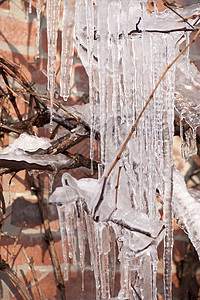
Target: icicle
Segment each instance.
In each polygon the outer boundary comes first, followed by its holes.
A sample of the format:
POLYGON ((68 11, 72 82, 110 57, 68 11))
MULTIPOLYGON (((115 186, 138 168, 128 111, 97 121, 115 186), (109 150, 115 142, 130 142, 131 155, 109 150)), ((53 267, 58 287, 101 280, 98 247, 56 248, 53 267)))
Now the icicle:
POLYGON ((110 275, 111 296, 114 296, 115 288, 115 283, 116 265, 116 246, 115 235, 114 231, 112 227, 109 228, 110 232, 110 257, 109 261, 110 275))
POLYGON ((78 241, 80 256, 80 264, 82 276, 82 291, 84 291, 84 277, 85 259, 85 229, 84 216, 84 212, 82 207, 82 203, 80 202, 77 209, 77 225, 78 241))
POLYGON ((89 247, 90 251, 91 259, 91 263, 93 268, 96 285, 96 300, 101 300, 101 284, 99 264, 98 258, 99 256, 99 251, 96 242, 96 237, 94 227, 94 222, 86 213, 86 220, 88 236, 89 247))
POLYGON ((98 95, 97 92, 94 92, 93 98, 94 97, 93 101, 90 106, 91 114, 92 117, 90 129, 91 129, 90 136, 90 151, 91 167, 91 175, 95 174, 94 173, 93 166, 94 155, 95 141, 95 128, 94 128, 96 121, 95 116, 95 112, 97 108, 96 103, 97 103, 97 99, 98 95))
POLYGON ((156 246, 153 246, 151 250, 151 261, 152 277, 152 300, 157 298, 157 271, 158 257, 157 250, 156 246))
POLYGON ((90 109, 91 118, 90 127, 90 149, 91 169, 91 173, 93 176, 93 166, 94 152, 95 132, 94 126, 95 124, 95 117, 96 99, 96 95, 94 87, 94 56, 93 58, 94 52, 94 12, 93 1, 89 1, 85 0, 86 10, 87 30, 87 49, 88 61, 89 89, 90 109))
POLYGON ((63 256, 64 262, 64 278, 67 282, 68 278, 68 266, 67 255, 66 238, 67 240, 66 231, 65 222, 64 211, 64 207, 62 206, 57 206, 58 216, 59 217, 60 231, 62 243, 63 256))
POLYGON ((105 300, 110 298, 110 294, 109 277, 109 263, 108 254, 110 250, 110 241, 108 228, 103 225, 95 224, 96 228, 97 238, 96 242, 98 246, 99 251, 99 255, 98 256, 100 269, 101 279, 101 289, 102 299, 106 299, 105 300))
MULTIPOLYGON (((120 265, 121 277, 120 282, 121 288, 118 296, 120 300, 121 299, 131 299, 130 276, 130 253, 128 253, 128 249, 124 249, 122 253, 120 255, 120 265)), ((124 238, 128 238, 128 232, 122 234, 127 236, 124 238)), ((126 231, 125 228, 124 231, 126 231)))
POLYGON ((114 1, 109 3, 108 12, 108 26, 110 37, 110 47, 112 63, 112 98, 111 96, 112 104, 112 112, 114 123, 114 130, 113 143, 117 143, 119 133, 118 132, 118 124, 117 120, 118 116, 118 112, 119 92, 119 57, 118 39, 119 31, 120 9, 120 4, 118 1, 114 2, 114 1))
POLYGON ((31 15, 32 11, 32 0, 29 0, 29 12, 31 15))
POLYGON ((37 17, 37 31, 36 46, 36 54, 35 59, 39 58, 40 54, 40 30, 41 14, 41 0, 37 0, 37 5, 36 9, 37 17))
POLYGON ((100 109, 100 125, 101 147, 101 162, 105 164, 106 156, 106 145, 107 113, 107 101, 106 103, 108 88, 109 87, 107 69, 106 71, 108 57, 109 55, 108 48, 109 38, 108 34, 108 30, 104 30, 108 27, 107 21, 108 7, 106 0, 102 0, 97 3, 98 7, 97 12, 97 32, 98 36, 97 41, 98 66, 99 78, 99 87, 100 109))
POLYGON ((67 204, 69 205, 65 205, 65 216, 66 228, 68 241, 69 251, 69 258, 72 259, 73 259, 73 264, 76 264, 77 262, 76 255, 76 251, 74 237, 74 229, 75 231, 74 224, 74 204, 67 204))
MULTIPOLYGON (((185 73, 187 78, 189 78, 190 70, 189 71, 190 59, 189 57, 190 49, 189 47, 186 51, 185 55, 186 65, 186 71, 185 73)), ((190 41, 190 32, 186 32, 185 34, 186 38, 186 45, 188 45, 190 41)))
MULTIPOLYGON (((166 232, 164 240, 164 277, 164 289, 165 299, 172 299, 172 259, 173 237, 173 209, 172 205, 173 185, 173 132, 174 110, 174 102, 173 104, 174 96, 174 91, 173 87, 175 83, 171 81, 171 75, 173 78, 173 69, 167 74, 166 79, 167 92, 164 101, 164 106, 163 121, 164 125, 163 130, 163 146, 164 168, 164 193, 163 216, 163 220, 165 224, 166 228, 166 232)), ((169 53, 171 53, 170 45, 169 44, 169 40, 164 40, 166 47, 166 67, 169 63, 169 53)))
POLYGON ((47 0, 47 29, 48 51, 48 63, 47 68, 48 84, 48 88, 50 96, 50 130, 52 133, 53 127, 53 106, 55 87, 55 72, 56 64, 57 42, 58 30, 59 16, 60 4, 60 0, 47 0))
POLYGON ((69 96, 70 84, 70 79, 73 60, 73 55, 74 49, 73 44, 74 30, 75 8, 75 0, 64 0, 63 22, 62 35, 62 43, 61 64, 61 68, 60 81, 61 91, 60 93, 64 100, 67 100, 69 96))

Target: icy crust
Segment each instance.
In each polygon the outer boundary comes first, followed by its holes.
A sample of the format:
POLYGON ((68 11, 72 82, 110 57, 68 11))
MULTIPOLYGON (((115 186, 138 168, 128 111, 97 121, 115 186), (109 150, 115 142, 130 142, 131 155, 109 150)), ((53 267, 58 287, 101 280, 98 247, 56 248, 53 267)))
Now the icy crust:
MULTIPOLYGON (((124 225, 136 234, 135 238, 139 241, 144 239, 142 249, 152 239, 156 239, 163 226, 162 221, 149 218, 145 213, 133 210, 130 205, 130 201, 127 200, 128 194, 125 188, 119 188, 117 208, 115 205, 115 190, 107 188, 105 189, 103 202, 98 211, 99 221, 104 222, 109 221, 119 225, 124 225)), ((86 204, 87 210, 92 217, 95 210, 94 209, 102 191, 103 177, 100 180, 88 178, 77 180, 68 173, 64 173, 62 177, 63 186, 56 188, 55 192, 49 197, 49 202, 58 205, 66 205, 74 203, 79 200, 86 204)), ((141 243, 134 243, 130 247, 131 251, 137 251, 141 248, 141 243)))
MULTIPOLYGON (((92 266, 96 283, 96 299, 111 299, 112 293, 112 287, 115 281, 116 263, 117 257, 121 264, 121 289, 116 299, 135 299, 135 295, 131 286, 133 278, 135 279, 135 286, 142 299, 151 299, 152 293, 154 296, 156 282, 157 246, 163 237, 163 222, 150 218, 144 213, 137 211, 131 207, 128 197, 127 186, 123 186, 124 181, 119 187, 117 206, 115 204, 115 189, 106 188, 104 194, 104 201, 98 211, 99 221, 97 222, 92 218, 97 201, 102 190, 102 178, 99 180, 88 178, 77 180, 67 173, 62 175, 62 187, 58 187, 49 198, 49 202, 57 205, 59 217, 61 236, 63 247, 65 278, 68 279, 68 262, 66 246, 66 239, 68 242, 68 256, 73 259, 75 265, 77 258, 77 253, 80 252, 79 263, 82 270, 82 286, 83 288, 84 276, 85 244, 85 232, 87 232, 87 237, 89 245, 92 266), (78 245, 75 244, 76 236, 76 229, 78 236, 78 245), (118 257, 116 255, 118 247, 119 252, 118 257)), ((111 187, 112 181, 107 184, 111 187)))
MULTIPOLYGON (((140 1, 131 3, 129 1, 123 4, 128 8, 125 14, 121 13, 121 17, 116 17, 116 14, 113 14, 115 22, 104 19, 104 34, 102 37, 102 41, 104 40, 103 51, 104 55, 103 61, 105 62, 110 60, 109 44, 115 34, 122 35, 118 42, 119 53, 123 46, 123 39, 141 38, 142 31, 161 31, 184 28, 185 25, 177 15, 167 9, 161 13, 153 14, 145 13, 145 21, 143 21, 143 15, 140 1), (141 18, 138 28, 141 32, 135 33, 136 25, 140 19, 141 18), (112 23, 112 27, 108 25, 112 23), (116 28, 116 24, 118 24, 116 28)), ((82 17, 83 22, 79 22, 79 30, 75 32, 75 38, 74 43, 79 53, 80 58, 88 74, 89 70, 89 63, 87 51, 87 29, 85 17, 82 17)), ((95 35, 93 58, 92 62, 94 70, 94 83, 97 89, 99 88, 98 60, 103 58, 99 57, 100 53, 98 49, 98 43, 101 43, 101 28, 98 22, 98 7, 101 7, 101 1, 96 1, 97 9, 95 10, 94 25, 96 30, 95 35)), ((174 9, 184 17, 186 17, 199 14, 200 4, 196 4, 188 7, 174 9)), ((120 6, 120 1, 109 1, 111 2, 109 6, 111 7, 114 2, 119 11, 124 9, 120 6)), ((112 63, 108 64, 105 71, 111 74, 114 72, 112 63)), ((104 8, 104 15, 108 14, 109 8, 104 8)), ((154 35, 160 35, 160 33, 154 33, 154 35)), ((84 8, 82 13, 84 16, 84 8)), ((170 33, 173 35, 177 33, 170 33)), ((179 35, 180 38, 181 33, 179 35)))
POLYGON ((174 210, 178 216, 182 221, 187 230, 188 234, 188 235, 196 250, 200 258, 200 221, 199 217, 200 205, 200 191, 189 189, 187 189, 184 179, 183 175, 176 169, 174 169, 174 190, 173 194, 174 202, 174 210))
POLYGON ((185 65, 186 63, 184 58, 182 58, 177 65, 176 75, 175 98, 175 107, 179 112, 182 118, 189 124, 191 128, 196 129, 200 124, 200 98, 199 94, 200 88, 200 74, 194 64, 189 64, 189 68, 187 71, 185 65), (188 71, 188 74, 185 72, 188 71))
POLYGON ((44 149, 44 150, 48 149, 51 145, 50 140, 47 138, 40 137, 40 138, 36 136, 25 134, 27 133, 22 133, 14 142, 7 147, 3 149, 0 153, 2 154, 17 153, 18 150, 26 151, 30 152, 34 152, 38 150, 39 149, 44 149))
POLYGON ((69 166, 73 163, 71 159, 66 159, 66 156, 61 154, 54 156, 35 154, 36 151, 40 149, 47 150, 51 145, 49 138, 40 138, 36 136, 32 136, 25 133, 23 133, 11 144, 0 152, 0 160, 4 161, 24 162, 30 164, 35 164, 41 166, 50 166, 55 170, 60 168, 64 166, 69 166))

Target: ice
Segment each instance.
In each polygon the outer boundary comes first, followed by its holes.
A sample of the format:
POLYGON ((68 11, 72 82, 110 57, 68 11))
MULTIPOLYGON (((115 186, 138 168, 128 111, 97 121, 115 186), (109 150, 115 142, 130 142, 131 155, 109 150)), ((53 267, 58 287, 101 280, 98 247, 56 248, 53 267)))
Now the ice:
POLYGON ((196 250, 200 258, 200 241, 199 228, 200 224, 198 216, 198 214, 200 207, 200 192, 187 189, 184 179, 183 175, 176 169, 174 169, 174 189, 173 193, 174 201, 174 210, 178 216, 182 221, 187 230, 188 234, 188 235, 196 250))
POLYGON ((82 204, 79 200, 79 205, 78 203, 76 207, 77 209, 76 216, 77 214, 77 227, 78 241, 80 257, 80 264, 82 275, 82 291, 84 291, 84 279, 85 261, 85 229, 86 231, 85 222, 85 217, 84 219, 85 214, 82 205, 82 204))
POLYGON ((176 77, 176 83, 178 79, 179 84, 176 84, 175 97, 175 106, 180 116, 180 127, 181 143, 181 147, 182 157, 187 160, 190 156, 196 154, 197 150, 196 141, 196 130, 199 125, 200 127, 200 107, 199 100, 200 78, 199 72, 196 68, 195 65, 191 64, 188 65, 188 76, 187 76, 183 59, 182 58, 177 66, 176 77), (183 136, 183 126, 186 122, 190 127, 185 131, 183 136))
MULTIPOLYGON (((99 179, 85 178, 78 180, 66 172, 62 178, 62 187, 56 189, 49 199, 56 204, 65 206, 67 232, 70 257, 76 260, 76 253, 73 224, 76 223, 80 245, 80 264, 83 275, 84 265, 84 238, 82 229, 85 217, 87 235, 96 285, 96 299, 108 299, 113 296, 113 287, 116 267, 115 262, 117 250, 115 246, 117 240, 121 273, 121 289, 117 299, 156 299, 157 246, 164 237, 164 279, 166 300, 172 298, 171 278, 172 274, 173 220, 173 204, 176 210, 176 204, 172 201, 173 189, 176 179, 173 184, 173 138, 174 106, 179 111, 181 121, 185 120, 190 127, 181 138, 186 158, 196 152, 196 148, 194 143, 197 125, 199 126, 199 111, 198 94, 200 83, 198 71, 189 62, 189 50, 177 65, 170 68, 159 85, 122 154, 119 151, 157 83, 167 68, 179 53, 178 41, 184 35, 183 31, 173 31, 184 27, 179 17, 170 10, 159 13, 147 13, 146 1, 114 0, 110 1, 102 0, 91 1, 77 0, 75 15, 75 33, 74 42, 89 78, 90 104, 80 107, 69 108, 71 112, 91 127, 91 147, 90 156, 92 161, 94 156, 94 135, 96 130, 100 132, 101 159, 99 179), (156 188, 164 199, 163 213, 163 221, 160 220, 156 199, 156 188), (116 166, 110 171, 114 161, 116 166)), ((70 66, 73 29, 74 5, 71 14, 66 18, 67 6, 73 2, 65 2, 63 28, 72 20, 70 32, 63 31, 63 46, 69 37, 70 42, 67 46, 66 57, 62 56, 62 66, 70 66)), ((177 212, 191 231, 191 239, 198 248, 198 243, 193 231, 196 220, 189 222, 183 208, 184 194, 177 194, 174 188, 174 195, 182 199, 178 200, 181 205, 177 212)), ((199 13, 200 4, 177 11, 184 17, 199 13)), ((69 84, 69 71, 63 83, 69 84)), ((68 91, 62 88, 63 95, 66 99, 68 91)), ((186 44, 189 40, 189 33, 186 33, 186 44)), ((57 26, 52 25, 52 32, 57 26)), ((51 74, 53 79, 55 70, 51 74)), ((195 208, 197 203, 193 200, 195 208)))
POLYGON ((21 150, 30 152, 34 152, 38 150, 39 149, 44 149, 44 150, 48 149, 51 145, 50 140, 47 138, 40 138, 36 136, 29 135, 25 133, 23 133, 11 144, 7 147, 3 149, 0 153, 3 154, 7 154, 12 153, 18 150, 21 150))
POLYGON ((36 9, 37 17, 37 31, 36 46, 36 54, 35 59, 39 58, 40 54, 40 31, 41 15, 41 0, 37 0, 37 5, 36 9))
POLYGON ((75 15, 75 0, 64 0, 63 22, 62 31, 62 45, 61 64, 61 68, 60 81, 61 89, 60 93, 62 97, 66 100, 68 99, 70 90, 70 79, 73 60, 74 47, 73 46, 74 31, 75 15))
POLYGON ((64 278, 67 282, 68 278, 68 266, 67 255, 66 238, 67 238, 66 233, 64 209, 64 207, 62 206, 57 205, 58 217, 59 217, 60 231, 62 243, 62 247, 64 263, 64 278))
POLYGON ((29 13, 32 13, 32 0, 29 0, 29 13))
POLYGON ((39 154, 37 154, 37 150, 43 149, 44 150, 48 149, 51 145, 50 140, 46 138, 40 138, 36 136, 31 136, 27 134, 23 133, 11 144, 5 148, 0 152, 0 157, 1 165, 4 166, 6 165, 6 162, 12 161, 15 163, 19 162, 25 165, 25 163, 31 164, 35 164, 35 169, 37 169, 37 165, 42 166, 51 166, 52 170, 56 171, 64 166, 70 166, 72 162, 72 159, 68 158, 63 154, 59 154, 55 156, 49 156, 47 153, 42 156, 39 154))
POLYGON ((60 0, 47 0, 47 29, 48 51, 48 63, 47 68, 48 84, 48 88, 50 96, 50 128, 52 132, 53 120, 53 104, 54 100, 55 84, 55 76, 56 62, 57 46, 58 28, 59 18, 60 4, 60 0))

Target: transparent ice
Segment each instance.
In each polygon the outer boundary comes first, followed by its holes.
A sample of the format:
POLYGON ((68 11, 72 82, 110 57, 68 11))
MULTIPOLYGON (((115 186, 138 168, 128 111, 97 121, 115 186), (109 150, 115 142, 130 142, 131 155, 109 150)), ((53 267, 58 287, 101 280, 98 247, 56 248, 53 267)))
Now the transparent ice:
MULTIPOLYGON (((67 273, 66 244, 66 235, 69 249, 68 254, 76 263, 75 228, 76 223, 79 242, 80 264, 83 277, 84 272, 85 237, 82 228, 86 228, 96 286, 96 299, 109 299, 113 297, 113 285, 116 267, 116 250, 118 248, 121 274, 121 289, 116 299, 156 299, 157 245, 164 238, 164 273, 165 299, 172 299, 172 288, 171 279, 172 273, 173 221, 173 209, 177 210, 186 226, 194 246, 199 252, 200 242, 196 233, 199 223, 195 218, 191 223, 189 216, 184 210, 188 197, 196 209, 198 201, 187 190, 180 175, 173 169, 173 150, 174 106, 178 110, 181 120, 185 118, 191 128, 182 144, 185 159, 196 152, 195 139, 196 129, 199 124, 197 96, 200 82, 198 72, 189 62, 189 52, 167 72, 138 124, 136 129, 120 159, 108 178, 105 185, 104 177, 107 173, 128 134, 156 84, 168 66, 179 53, 179 40, 183 35, 188 44, 189 35, 175 30, 168 35, 162 31, 182 28, 183 24, 178 22, 180 18, 171 11, 148 13, 146 1, 116 0, 99 0, 91 1, 77 0, 76 4, 72 1, 64 1, 63 37, 61 90, 64 98, 68 97, 73 42, 89 76, 90 110, 76 107, 77 113, 91 125, 91 160, 95 151, 93 147, 95 130, 100 131, 101 143, 101 162, 104 169, 103 175, 98 179, 85 178, 77 180, 68 174, 63 174, 62 185, 50 197, 50 201, 57 204, 60 221, 66 273, 67 273), (156 188, 164 199, 163 211, 165 211, 161 222, 156 201, 156 188), (103 195, 103 201, 97 210, 96 205, 103 195), (173 201, 173 194, 179 202, 173 201), (193 89, 196 94, 193 100, 193 89)), ((49 53, 48 68, 49 88, 52 104, 55 90, 55 67, 56 45, 59 10, 59 1, 48 0, 48 44, 49 53)), ((199 13, 200 5, 195 5, 179 11, 184 18, 199 13)))

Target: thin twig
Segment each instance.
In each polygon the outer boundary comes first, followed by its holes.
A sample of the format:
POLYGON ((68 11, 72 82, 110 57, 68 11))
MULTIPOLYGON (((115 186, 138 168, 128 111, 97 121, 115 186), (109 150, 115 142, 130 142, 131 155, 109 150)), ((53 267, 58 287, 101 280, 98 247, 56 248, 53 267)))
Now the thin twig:
POLYGON ((13 214, 13 211, 11 211, 8 215, 0 220, 0 224, 4 221, 12 214, 13 214))
POLYGON ((103 200, 103 196, 106 184, 106 182, 109 176, 119 160, 127 145, 139 122, 142 116, 150 102, 153 98, 155 92, 166 74, 169 70, 175 63, 184 52, 190 47, 192 43, 196 40, 200 33, 200 28, 193 38, 177 56, 172 62, 172 63, 168 65, 168 66, 160 78, 149 97, 147 101, 139 115, 135 123, 132 127, 130 132, 124 143, 115 159, 112 165, 107 173, 104 177, 103 185, 102 187, 102 191, 100 195, 100 197, 94 210, 94 218, 95 220, 96 213, 100 206, 103 200))
POLYGON ((115 202, 115 208, 117 208, 117 203, 118 193, 119 183, 121 170, 122 166, 119 166, 118 175, 117 180, 117 184, 115 188, 116 189, 115 202))
POLYGON ((135 282, 131 284, 131 286, 139 300, 143 300, 142 299, 136 290, 134 286, 135 284, 135 282))
POLYGON ((8 263, 13 259, 15 255, 14 256, 15 249, 21 233, 23 229, 24 225, 24 223, 19 231, 18 235, 16 236, 14 242, 12 251, 10 256, 8 260, 7 259, 7 263, 8 263))
POLYGON ((33 276, 35 283, 39 296, 40 299, 42 300, 44 299, 42 293, 41 288, 40 290, 39 282, 37 278, 36 272, 34 266, 34 261, 32 256, 30 259, 24 247, 22 247, 22 250, 29 266, 33 275, 33 276))
POLYGON ((193 25, 190 24, 187 19, 183 17, 175 10, 171 7, 165 2, 163 3, 164 5, 165 6, 177 15, 186 23, 194 30, 196 29, 194 28, 193 25))
POLYGON ((108 222, 111 218, 111 217, 113 214, 117 209, 117 205, 118 193, 119 183, 121 170, 122 166, 119 166, 118 175, 117 179, 117 183, 115 187, 116 191, 115 198, 115 207, 113 211, 111 213, 108 218, 108 222))

